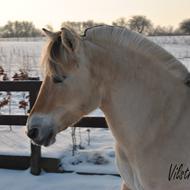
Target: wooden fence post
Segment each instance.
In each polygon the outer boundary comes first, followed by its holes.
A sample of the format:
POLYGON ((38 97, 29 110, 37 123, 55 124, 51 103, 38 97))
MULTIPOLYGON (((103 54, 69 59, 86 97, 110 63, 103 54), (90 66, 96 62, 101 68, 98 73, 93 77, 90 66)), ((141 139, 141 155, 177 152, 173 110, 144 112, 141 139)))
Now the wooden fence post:
MULTIPOLYGON (((31 142, 31 159, 30 163, 31 169, 31 174, 36 175, 40 175, 41 171, 41 147, 33 144, 31 142)), ((38 95, 39 90, 40 86, 36 87, 37 86, 31 86, 31 90, 29 91, 30 95, 30 110, 31 110, 35 102, 38 95)))
POLYGON ((41 147, 39 146, 37 146, 31 143, 31 158, 30 162, 31 170, 30 169, 31 174, 36 175, 40 175, 41 171, 41 147))

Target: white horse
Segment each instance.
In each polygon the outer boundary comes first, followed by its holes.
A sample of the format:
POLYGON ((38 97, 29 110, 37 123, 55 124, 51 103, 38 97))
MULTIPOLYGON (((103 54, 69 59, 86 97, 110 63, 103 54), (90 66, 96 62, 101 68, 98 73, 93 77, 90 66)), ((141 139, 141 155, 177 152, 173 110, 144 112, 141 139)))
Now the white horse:
POLYGON ((75 32, 64 28, 60 31, 56 33, 44 30, 49 39, 46 50, 43 55, 43 65, 45 72, 45 78, 40 91, 36 102, 30 114, 28 121, 28 135, 36 144, 47 146, 54 142, 56 134, 70 126, 79 120, 82 116, 87 114, 98 107, 104 112, 106 119, 116 141, 116 155, 118 167, 123 180, 122 190, 186 190, 190 189, 190 154, 190 102, 189 74, 186 68, 176 59, 166 51, 147 39, 125 28, 108 26, 98 26, 86 30, 85 35, 79 37, 75 32))

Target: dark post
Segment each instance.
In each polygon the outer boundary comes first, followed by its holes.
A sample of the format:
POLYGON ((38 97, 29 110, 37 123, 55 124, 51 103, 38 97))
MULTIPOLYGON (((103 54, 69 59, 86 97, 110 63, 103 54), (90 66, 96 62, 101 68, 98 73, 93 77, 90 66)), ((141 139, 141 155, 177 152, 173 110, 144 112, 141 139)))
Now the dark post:
POLYGON ((37 146, 31 143, 31 162, 30 160, 31 172, 30 170, 31 174, 36 175, 40 175, 41 171, 41 147, 39 146, 37 146))
MULTIPOLYGON (((31 174, 36 175, 40 175, 41 171, 41 147, 39 146, 37 146, 31 143, 31 159, 30 163, 31 167, 31 174)), ((31 88, 29 92, 30 94, 30 108, 31 110, 33 106, 37 97, 41 83, 40 84, 38 83, 39 84, 37 87, 37 83, 35 86, 31 86, 31 88)))

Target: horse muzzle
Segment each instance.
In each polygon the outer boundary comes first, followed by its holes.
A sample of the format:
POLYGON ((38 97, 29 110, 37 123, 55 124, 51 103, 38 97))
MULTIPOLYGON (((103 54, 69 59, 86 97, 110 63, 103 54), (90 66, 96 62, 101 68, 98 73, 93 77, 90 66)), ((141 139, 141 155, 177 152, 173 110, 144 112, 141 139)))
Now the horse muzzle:
POLYGON ((45 146, 49 146, 55 142, 56 131, 53 123, 52 119, 44 115, 39 115, 35 114, 37 115, 32 116, 28 119, 27 126, 27 133, 26 131, 27 136, 31 139, 33 143, 41 146, 41 145, 45 146))

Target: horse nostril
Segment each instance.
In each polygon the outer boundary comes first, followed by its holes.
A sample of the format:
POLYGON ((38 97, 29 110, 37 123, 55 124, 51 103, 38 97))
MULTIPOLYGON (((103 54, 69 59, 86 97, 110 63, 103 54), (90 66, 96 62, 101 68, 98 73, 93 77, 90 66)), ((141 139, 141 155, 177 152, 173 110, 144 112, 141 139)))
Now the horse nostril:
POLYGON ((33 128, 29 130, 27 136, 32 139, 35 139, 38 135, 39 132, 37 128, 33 128))

